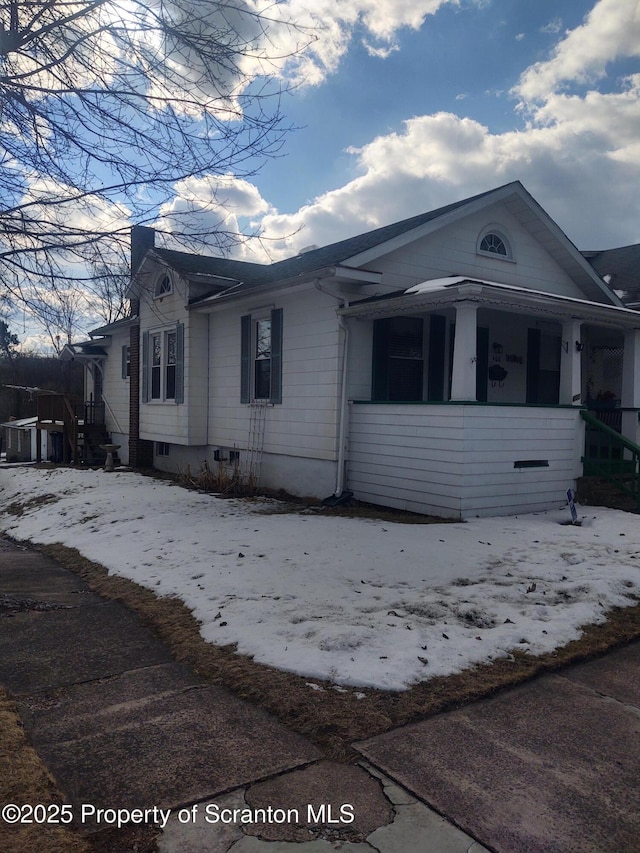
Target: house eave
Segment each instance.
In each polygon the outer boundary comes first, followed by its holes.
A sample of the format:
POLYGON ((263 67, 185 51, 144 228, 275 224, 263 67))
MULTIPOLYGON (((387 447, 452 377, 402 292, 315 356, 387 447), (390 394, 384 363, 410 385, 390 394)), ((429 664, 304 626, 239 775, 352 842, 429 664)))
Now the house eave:
POLYGON ((317 281, 347 284, 380 285, 383 274, 375 272, 350 268, 339 265, 321 268, 288 278, 266 283, 254 284, 241 282, 232 288, 189 302, 188 309, 200 313, 210 313, 217 310, 222 310, 227 305, 284 290, 288 290, 317 281))
POLYGON ((622 306, 606 305, 585 300, 521 288, 496 282, 456 277, 423 283, 424 290, 420 291, 421 284, 404 291, 381 297, 352 302, 350 306, 340 309, 338 313, 345 317, 374 318, 452 307, 461 302, 475 302, 480 306, 523 314, 544 314, 559 321, 574 319, 596 323, 614 328, 640 329, 640 312, 622 306))
POLYGON ((123 329, 128 329, 138 321, 138 316, 131 316, 115 321, 92 330, 88 333, 90 338, 101 338, 123 329))

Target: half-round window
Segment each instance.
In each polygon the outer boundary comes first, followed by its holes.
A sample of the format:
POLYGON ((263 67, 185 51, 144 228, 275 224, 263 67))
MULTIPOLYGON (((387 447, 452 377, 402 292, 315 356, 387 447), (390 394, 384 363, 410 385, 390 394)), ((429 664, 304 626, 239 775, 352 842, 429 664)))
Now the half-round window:
POLYGON ((158 280, 156 284, 154 295, 156 297, 161 297, 171 293, 172 291, 172 284, 170 276, 164 273, 158 280))
POLYGON ((505 235, 498 231, 490 229, 480 235, 477 246, 478 253, 493 255, 505 259, 513 259, 512 251, 508 240, 505 235))

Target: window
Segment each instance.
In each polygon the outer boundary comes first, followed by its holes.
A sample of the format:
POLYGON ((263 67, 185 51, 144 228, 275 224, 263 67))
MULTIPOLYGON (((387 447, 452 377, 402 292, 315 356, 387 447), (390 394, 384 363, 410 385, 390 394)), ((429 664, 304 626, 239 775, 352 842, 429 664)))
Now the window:
POLYGON ((151 336, 151 351, 152 355, 151 374, 151 400, 161 399, 162 348, 162 335, 159 333, 151 336))
POLYGON ((144 333, 142 355, 143 362, 142 375, 142 402, 155 401, 169 401, 177 403, 184 403, 184 367, 183 362, 184 340, 184 328, 182 324, 178 324, 172 328, 144 333))
POLYGON ((256 399, 269 399, 271 387, 271 319, 263 319, 256 321, 254 371, 254 395, 256 399))
POLYGON ((170 450, 170 444, 166 442, 155 442, 155 452, 157 456, 168 457, 170 450))
POLYGON ((122 365, 122 380, 126 379, 130 377, 130 345, 123 345, 121 353, 122 365))
POLYGON ((480 250, 487 252, 505 256, 505 258, 508 254, 506 245, 501 237, 495 233, 491 233, 484 236, 480 244, 480 250))
POLYGON ((397 317, 374 321, 373 361, 374 365, 373 384, 373 400, 418 401, 423 399, 424 357, 423 346, 423 336, 424 324, 422 318, 406 317, 397 317))
POLYGON ((171 279, 169 275, 165 273, 158 280, 155 287, 154 293, 154 297, 158 298, 170 294, 172 291, 172 283, 171 279))
POLYGON ((477 251, 481 254, 489 255, 507 260, 513 260, 513 256, 509 240, 504 233, 491 227, 480 234, 477 245, 477 251))
POLYGON ((256 317, 245 315, 241 318, 241 402, 248 403, 254 400, 267 400, 272 403, 282 403, 282 309, 274 309, 269 314, 256 317))

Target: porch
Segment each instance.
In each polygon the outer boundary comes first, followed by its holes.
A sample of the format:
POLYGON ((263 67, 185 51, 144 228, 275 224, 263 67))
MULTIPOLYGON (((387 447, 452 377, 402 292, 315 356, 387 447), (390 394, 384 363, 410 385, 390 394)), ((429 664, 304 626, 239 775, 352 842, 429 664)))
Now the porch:
POLYGON ((581 459, 584 446, 584 426, 579 409, 573 407, 454 403, 386 403, 354 402, 350 411, 350 435, 346 485, 358 499, 420 513, 452 518, 504 515, 547 510, 563 505, 567 488, 573 488, 582 471, 581 459))
POLYGON ((341 312, 348 320, 348 395, 351 400, 346 486, 360 499, 424 513, 459 518, 538 511, 560 506, 583 473, 583 461, 594 457, 594 445, 603 442, 602 454, 630 454, 623 448, 613 450, 609 434, 600 435, 599 422, 634 445, 638 444, 640 399, 640 314, 627 309, 489 282, 452 277, 415 286, 406 291, 353 303, 341 312), (590 408, 597 424, 588 423, 588 443, 585 447, 585 422, 580 413, 590 408))

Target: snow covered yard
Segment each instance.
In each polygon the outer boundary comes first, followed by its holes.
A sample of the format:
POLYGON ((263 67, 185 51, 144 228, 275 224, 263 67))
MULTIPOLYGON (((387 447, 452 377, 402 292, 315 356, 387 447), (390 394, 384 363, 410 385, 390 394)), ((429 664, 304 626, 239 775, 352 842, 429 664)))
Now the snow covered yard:
POLYGON ((640 593, 639 516, 600 508, 581 508, 582 527, 561 526, 569 511, 448 524, 412 525, 377 520, 349 519, 314 513, 280 513, 276 502, 219 499, 133 473, 11 467, 0 469, 0 529, 15 538, 46 544, 58 542, 78 549, 84 556, 162 595, 177 595, 193 610, 205 639, 213 644, 237 643, 238 651, 282 669, 340 684, 399 690, 434 676, 455 673, 473 664, 508 656, 515 647, 539 655, 579 637, 581 625, 602 621, 610 607, 635 604, 640 593))

